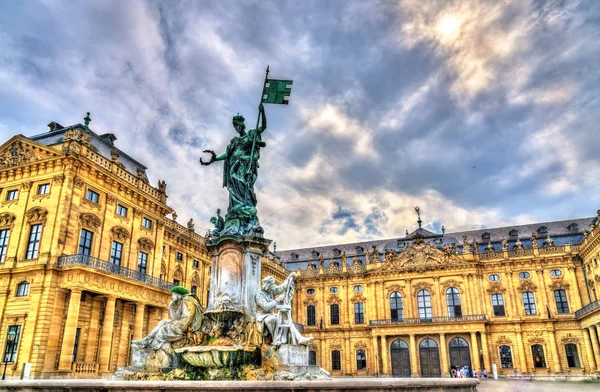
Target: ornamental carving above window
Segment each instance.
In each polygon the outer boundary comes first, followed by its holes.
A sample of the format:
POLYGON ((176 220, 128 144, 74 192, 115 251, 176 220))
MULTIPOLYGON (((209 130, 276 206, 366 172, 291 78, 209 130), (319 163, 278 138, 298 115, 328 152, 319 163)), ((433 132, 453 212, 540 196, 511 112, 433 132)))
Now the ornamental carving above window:
POLYGON ((96 215, 88 213, 82 213, 79 218, 81 226, 91 229, 95 231, 96 230, 100 227, 102 223, 101 221, 96 215))
POLYGON ((414 295, 417 296, 418 292, 421 290, 427 290, 433 297, 433 294, 431 290, 432 284, 430 284, 426 282, 420 282, 413 285, 414 293, 414 295))
POLYGON ((566 334, 561 340, 563 343, 564 344, 572 343, 576 344, 579 343, 579 339, 575 336, 574 336, 570 333, 566 334))
POLYGON ((502 287, 501 283, 497 281, 494 281, 489 283, 489 287, 487 290, 488 294, 504 294, 506 291, 506 289, 502 287))
POLYGON ((119 226, 118 226, 111 229, 111 234, 113 238, 120 241, 124 241, 128 239, 130 236, 129 232, 124 228, 119 226))
POLYGON ((27 211, 26 215, 28 222, 32 224, 35 223, 40 223, 45 224, 48 212, 45 208, 39 207, 35 207, 27 211))
POLYGON ((154 243, 150 240, 146 238, 140 238, 138 241, 139 248, 143 251, 146 252, 151 252, 154 248, 154 243))
POLYGON ((496 342, 498 346, 499 345, 511 345, 512 343, 512 341, 505 336, 503 335, 499 337, 496 342))
POLYGON ((405 297, 405 293, 404 290, 405 286, 397 284, 386 287, 387 288, 387 294, 388 298, 393 292, 398 292, 403 296, 401 297, 405 297))
POLYGON ((341 303, 341 299, 336 295, 331 293, 326 302, 329 304, 337 304, 341 303))
POLYGON ((442 287, 444 290, 445 292, 448 288, 452 287, 457 288, 462 294, 461 282, 451 279, 442 283, 442 287))
POLYGON ((561 289, 564 290, 568 290, 570 286, 568 283, 566 283, 562 277, 558 277, 560 278, 555 278, 551 284, 547 286, 552 291, 561 289))
POLYGON ((529 280, 523 280, 519 286, 517 288, 518 291, 522 293, 525 292, 533 292, 537 290, 537 286, 534 284, 529 280))
POLYGON ((16 218, 15 215, 14 215, 10 213, 6 212, 1 214, 0 215, 0 227, 7 227, 11 228, 15 225, 14 224, 16 218))

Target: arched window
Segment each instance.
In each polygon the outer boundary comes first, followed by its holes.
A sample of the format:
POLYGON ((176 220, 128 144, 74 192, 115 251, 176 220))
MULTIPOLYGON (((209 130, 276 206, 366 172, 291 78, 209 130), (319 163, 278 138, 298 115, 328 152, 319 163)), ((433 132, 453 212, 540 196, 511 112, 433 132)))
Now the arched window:
POLYGON ((390 296, 390 303, 391 319, 395 321, 403 320, 403 303, 401 294, 397 292, 393 292, 390 296))
POLYGON ((408 344, 403 340, 399 339, 397 340, 396 340, 391 344, 391 348, 392 350, 409 349, 409 348, 408 344))
POLYGON ((543 346, 539 344, 536 344, 531 346, 532 354, 533 357, 534 367, 539 368, 546 368, 546 365, 544 353, 543 346))
POLYGON ((511 347, 507 345, 503 345, 499 347, 500 357, 501 367, 504 368, 513 368, 512 359, 511 347))
POLYGON ((419 348, 437 348, 438 346, 436 342, 432 339, 430 338, 426 338, 422 340, 419 345, 419 348))
POLYGON ((419 318, 424 319, 432 319, 431 302, 431 297, 429 291, 425 290, 420 290, 417 295, 418 303, 419 318))
POLYGON ((25 281, 23 281, 17 285, 17 292, 16 296, 19 297, 27 296, 29 291, 29 286, 30 286, 29 282, 25 281))
POLYGON ((316 351, 312 350, 310 350, 309 353, 309 365, 312 366, 316 366, 317 364, 317 355, 316 351))
POLYGON ((331 352, 332 370, 337 371, 341 370, 341 358, 340 351, 338 350, 334 350, 331 352))
POLYGON ((316 324, 316 309, 314 305, 308 305, 306 309, 307 309, 307 326, 315 326, 316 324))
POLYGON ((456 337, 452 339, 451 339, 449 343, 449 347, 453 348, 462 347, 467 347, 469 346, 467 341, 464 338, 456 337))
POLYGON ((498 317, 505 316, 505 308, 502 294, 492 294, 492 300, 493 306, 494 316, 498 317))
POLYGON ((364 323, 364 304, 362 303, 355 303, 354 305, 354 309, 355 323, 360 324, 364 323))
POLYGON ((523 292, 522 294, 524 307, 526 316, 527 315, 535 315, 536 313, 536 308, 534 296, 532 292, 523 292))
POLYGON ((571 343, 572 344, 566 344, 565 346, 565 350, 567 361, 568 367, 571 368, 579 368, 580 366, 580 362, 578 356, 577 347, 576 345, 571 343))
POLYGON ((565 290, 560 289, 562 290, 555 290, 554 293, 557 310, 558 313, 569 313, 569 308, 566 294, 565 290))
POLYGON ((452 287, 447 289, 446 294, 448 313, 448 317, 458 317, 462 316, 462 312, 459 292, 457 288, 452 287))
POLYGON ((366 370, 366 355, 365 350, 361 349, 360 349, 356 351, 357 370, 366 370))
POLYGON ((339 320, 339 305, 337 304, 331 304, 330 307, 330 324, 333 325, 337 325, 340 323, 339 320))

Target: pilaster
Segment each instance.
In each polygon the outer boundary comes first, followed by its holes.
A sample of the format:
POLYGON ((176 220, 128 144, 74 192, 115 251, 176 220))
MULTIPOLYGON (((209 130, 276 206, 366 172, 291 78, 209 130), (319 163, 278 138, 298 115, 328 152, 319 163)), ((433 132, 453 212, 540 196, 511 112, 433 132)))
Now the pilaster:
POLYGON ((594 357, 594 353, 591 342, 588 328, 584 328, 582 331, 583 334, 585 347, 589 365, 589 372, 598 371, 598 366, 594 357))
POLYGON ((389 347, 388 340, 386 334, 381 337, 382 341, 382 375, 391 375, 390 368, 391 359, 389 353, 389 347))
POLYGON ((588 332, 590 335, 592 343, 594 356, 596 364, 596 371, 600 371, 600 345, 597 334, 594 326, 590 326, 592 327, 587 328, 588 332))
POLYGON ((559 354, 557 346, 555 334, 553 330, 551 330, 547 333, 549 334, 550 346, 552 351, 553 361, 553 371, 556 373, 561 373, 562 371, 561 367, 559 354))
POLYGON ((420 377, 420 374, 418 369, 417 360, 417 351, 416 338, 415 334, 411 334, 409 335, 410 353, 410 360, 411 374, 412 378, 416 378, 420 377))
POLYGON ((448 355, 448 349, 446 341, 446 338, 444 333, 440 333, 439 335, 440 345, 441 367, 441 377, 450 377, 449 368, 450 368, 449 364, 448 355))
POLYGON ((137 304, 136 302, 135 321, 133 333, 133 339, 136 340, 143 338, 142 333, 144 324, 145 306, 143 303, 139 302, 137 304))
POLYGON ((471 331, 470 333, 471 341, 471 352, 473 367, 475 369, 481 369, 481 367, 479 351, 477 339, 476 332, 471 331))
POLYGON ((115 314, 116 298, 115 296, 107 296, 105 308, 104 317, 102 328, 102 334, 98 357, 100 366, 99 368, 102 375, 110 375, 110 363, 112 343, 114 319, 115 314))
POLYGON ((71 295, 69 301, 69 305, 60 354, 59 367, 59 372, 71 372, 71 365, 73 361, 73 353, 80 307, 82 290, 78 288, 73 288, 71 291, 71 295))
POLYGON ((481 340, 483 352, 483 356, 484 362, 482 365, 483 369, 488 369, 489 372, 491 369, 491 364, 489 354, 489 348, 487 338, 487 333, 485 330, 480 332, 481 334, 481 340))

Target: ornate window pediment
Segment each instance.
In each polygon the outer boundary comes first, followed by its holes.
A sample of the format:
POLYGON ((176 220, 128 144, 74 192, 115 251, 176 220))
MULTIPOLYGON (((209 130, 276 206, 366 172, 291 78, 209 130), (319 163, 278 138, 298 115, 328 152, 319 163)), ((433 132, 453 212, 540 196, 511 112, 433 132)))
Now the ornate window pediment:
POLYGON ((39 207, 35 207, 27 211, 26 215, 27 219, 30 224, 39 223, 45 224, 48 212, 45 208, 39 207))
POLYGON ((404 289, 405 289, 405 286, 398 284, 393 284, 395 285, 391 285, 386 288, 387 293, 387 297, 389 297, 393 292, 397 292, 401 294, 403 296, 401 297, 406 297, 404 289))
POLYGON ((174 271, 173 276, 173 277, 175 280, 179 280, 182 284, 183 282, 183 273, 180 268, 178 268, 174 271))
POLYGON ((538 329, 530 332, 528 337, 528 341, 530 344, 535 343, 539 343, 540 344, 544 343, 544 338, 543 340, 544 332, 544 331, 538 329))
POLYGON ((341 303, 341 300, 338 295, 334 294, 330 294, 326 302, 329 304, 337 304, 341 303))
POLYGON ((498 281, 494 281, 489 283, 489 287, 487 290, 488 294, 504 294, 506 291, 506 289, 502 287, 501 283, 498 281))
POLYGON ((355 295, 351 298, 351 302, 354 303, 364 303, 368 300, 363 296, 362 292, 358 292, 354 294, 355 295))
POLYGON ((130 236, 129 231, 122 227, 118 226, 111 228, 111 236, 112 238, 120 241, 124 241, 128 239, 129 239, 130 236))
POLYGON ((534 284, 529 280, 523 280, 519 286, 517 288, 518 291, 522 293, 525 292, 534 292, 537 290, 537 286, 534 284))
POLYGON ((82 213, 79 217, 80 223, 82 227, 85 227, 94 231, 95 231, 101 226, 102 222, 96 215, 88 213, 82 213))
POLYGON ((7 212, 3 212, 5 213, 0 214, 0 227, 7 228, 5 227, 12 228, 14 225, 15 219, 16 219, 15 215, 12 214, 7 212))
POLYGON ((442 287, 444 291, 445 292, 448 288, 453 287, 457 289, 462 293, 462 291, 461 282, 451 279, 442 283, 442 287))
POLYGON ((567 333, 561 340, 563 343, 564 344, 574 343, 575 344, 579 343, 579 339, 575 336, 574 337, 571 333, 567 333))
POLYGON ((154 248, 154 243, 149 239, 145 238, 142 238, 138 239, 138 245, 141 250, 148 253, 152 251, 154 248))
POLYGON ((432 289, 431 291, 432 285, 432 284, 425 282, 419 282, 414 285, 413 286, 414 292, 414 296, 417 296, 417 294, 420 290, 424 290, 428 291, 431 296, 433 296, 432 289))
POLYGON ((511 345, 512 343, 512 341, 505 336, 503 335, 502 335, 497 339, 496 344, 499 345, 511 345))
POLYGON ((565 290, 569 289, 570 285, 566 282, 564 280, 562 277, 558 277, 560 278, 555 278, 551 284, 547 286, 552 291, 561 289, 565 290))

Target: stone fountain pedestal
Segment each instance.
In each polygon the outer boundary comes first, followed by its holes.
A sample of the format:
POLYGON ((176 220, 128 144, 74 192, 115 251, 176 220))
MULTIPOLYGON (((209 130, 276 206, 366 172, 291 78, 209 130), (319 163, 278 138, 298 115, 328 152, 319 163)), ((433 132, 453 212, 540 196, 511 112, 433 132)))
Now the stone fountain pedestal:
POLYGON ((237 236, 224 236, 218 237, 206 244, 213 260, 213 266, 211 271, 210 294, 208 305, 208 312, 226 309, 236 311, 240 311, 247 315, 251 316, 255 315, 254 294, 260 291, 261 277, 261 258, 268 250, 271 240, 259 237, 237 236))

